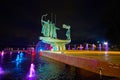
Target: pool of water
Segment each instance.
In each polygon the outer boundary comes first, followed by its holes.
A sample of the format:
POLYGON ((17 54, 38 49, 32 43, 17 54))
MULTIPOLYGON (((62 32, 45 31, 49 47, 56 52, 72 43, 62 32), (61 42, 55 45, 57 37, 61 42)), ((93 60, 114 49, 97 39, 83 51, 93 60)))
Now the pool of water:
POLYGON ((23 53, 23 55, 20 61, 17 61, 17 55, 20 53, 15 53, 9 54, 11 53, 7 53, 3 55, 0 55, 0 80, 101 80, 99 79, 104 80, 119 80, 119 79, 112 77, 101 76, 98 74, 93 73, 88 71, 71 66, 67 65, 63 63, 58 62, 45 57, 40 56, 39 54, 33 55, 27 53, 23 53), (30 73, 30 70, 31 64, 34 64, 35 76, 29 77, 30 73))

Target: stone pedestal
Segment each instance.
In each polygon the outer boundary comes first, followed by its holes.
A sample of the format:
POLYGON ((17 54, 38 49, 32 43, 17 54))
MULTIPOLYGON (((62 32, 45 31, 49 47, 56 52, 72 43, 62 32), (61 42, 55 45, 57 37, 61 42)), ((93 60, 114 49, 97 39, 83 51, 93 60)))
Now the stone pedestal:
POLYGON ((40 37, 40 40, 42 40, 42 42, 46 43, 51 45, 54 51, 65 50, 66 50, 66 49, 65 45, 71 42, 71 40, 64 40, 56 39, 48 37, 40 37))

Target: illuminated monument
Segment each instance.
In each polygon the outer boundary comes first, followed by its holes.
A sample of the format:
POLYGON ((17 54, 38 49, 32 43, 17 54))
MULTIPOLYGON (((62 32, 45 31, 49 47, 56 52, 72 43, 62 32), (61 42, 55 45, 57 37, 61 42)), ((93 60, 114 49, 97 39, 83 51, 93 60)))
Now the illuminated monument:
POLYGON ((52 46, 52 50, 56 51, 61 50, 66 50, 66 49, 65 45, 71 42, 70 33, 70 26, 63 24, 63 26, 62 27, 66 29, 67 29, 66 35, 67 39, 66 40, 62 40, 57 38, 57 30, 60 30, 60 28, 56 27, 55 23, 53 23, 49 20, 46 21, 42 19, 48 15, 46 14, 47 15, 43 15, 41 18, 42 29, 41 34, 42 32, 43 36, 40 36, 40 40, 42 40, 42 42, 49 44, 52 46))

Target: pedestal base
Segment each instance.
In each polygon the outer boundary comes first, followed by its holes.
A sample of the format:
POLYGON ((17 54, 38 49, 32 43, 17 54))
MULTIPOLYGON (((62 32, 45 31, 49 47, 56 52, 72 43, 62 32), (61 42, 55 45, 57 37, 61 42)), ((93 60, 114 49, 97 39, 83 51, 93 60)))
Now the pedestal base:
POLYGON ((64 40, 56 39, 48 37, 40 37, 40 40, 42 40, 42 42, 49 44, 52 46, 53 50, 57 51, 60 50, 66 50, 66 49, 65 45, 71 42, 71 40, 64 40))

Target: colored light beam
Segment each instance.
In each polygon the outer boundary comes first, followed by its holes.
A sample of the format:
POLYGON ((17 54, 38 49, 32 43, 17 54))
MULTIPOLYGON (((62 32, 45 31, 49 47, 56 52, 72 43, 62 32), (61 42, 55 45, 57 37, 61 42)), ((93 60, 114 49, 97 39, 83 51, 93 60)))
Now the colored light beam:
POLYGON ((35 66, 33 63, 32 63, 30 67, 30 70, 29 77, 34 77, 35 75, 35 68, 34 70, 35 66))
POLYGON ((0 74, 3 74, 4 72, 2 68, 0 66, 0 74))

